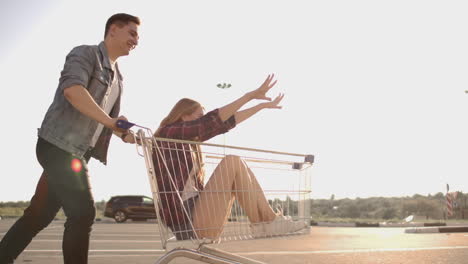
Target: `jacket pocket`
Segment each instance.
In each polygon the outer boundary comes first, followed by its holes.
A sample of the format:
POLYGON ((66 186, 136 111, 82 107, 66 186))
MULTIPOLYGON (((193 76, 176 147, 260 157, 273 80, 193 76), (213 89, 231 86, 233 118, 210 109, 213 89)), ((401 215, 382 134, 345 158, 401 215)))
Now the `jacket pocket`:
POLYGON ((95 101, 99 104, 103 97, 106 92, 110 82, 110 78, 108 74, 104 71, 99 70, 95 70, 92 75, 89 82, 88 86, 88 90, 95 101))

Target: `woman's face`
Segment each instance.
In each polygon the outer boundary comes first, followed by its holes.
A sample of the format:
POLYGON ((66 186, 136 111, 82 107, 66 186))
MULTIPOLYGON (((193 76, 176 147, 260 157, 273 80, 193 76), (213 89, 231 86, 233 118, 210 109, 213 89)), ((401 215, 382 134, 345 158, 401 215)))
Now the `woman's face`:
POLYGON ((192 114, 188 115, 186 115, 182 116, 182 120, 185 121, 192 121, 197 119, 203 116, 204 114, 203 108, 202 107, 198 107, 192 114))

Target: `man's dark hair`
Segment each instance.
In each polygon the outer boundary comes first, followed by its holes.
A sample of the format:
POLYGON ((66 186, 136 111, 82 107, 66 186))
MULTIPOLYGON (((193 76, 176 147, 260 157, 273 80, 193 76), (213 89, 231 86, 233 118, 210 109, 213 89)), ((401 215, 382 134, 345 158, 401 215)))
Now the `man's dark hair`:
POLYGON ((106 23, 105 30, 104 38, 106 37, 109 30, 112 24, 116 24, 118 27, 122 27, 126 25, 130 22, 134 22, 135 24, 140 25, 140 20, 138 17, 134 16, 124 13, 118 13, 113 15, 108 19, 106 23))

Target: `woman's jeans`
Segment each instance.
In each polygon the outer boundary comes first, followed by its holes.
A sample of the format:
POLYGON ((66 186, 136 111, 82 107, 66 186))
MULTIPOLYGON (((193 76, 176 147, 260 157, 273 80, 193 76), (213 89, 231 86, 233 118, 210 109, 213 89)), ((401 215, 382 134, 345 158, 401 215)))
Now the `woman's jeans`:
POLYGON ((86 264, 88 257, 89 241, 91 229, 95 216, 95 208, 88 176, 87 162, 89 161, 89 152, 82 158, 73 155, 39 138, 37 143, 36 150, 37 159, 44 170, 40 178, 34 195, 31 200, 30 205, 5 235, 0 243, 0 264, 12 263, 38 233, 50 224, 55 217, 60 208, 63 208, 66 218, 62 247, 65 264, 86 264))

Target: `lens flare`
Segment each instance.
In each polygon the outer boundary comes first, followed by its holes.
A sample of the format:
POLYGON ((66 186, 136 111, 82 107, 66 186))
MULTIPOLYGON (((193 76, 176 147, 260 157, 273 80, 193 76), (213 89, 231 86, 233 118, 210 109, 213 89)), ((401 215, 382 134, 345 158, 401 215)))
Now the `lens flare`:
POLYGON ((77 172, 81 172, 82 168, 82 164, 80 160, 75 158, 71 162, 71 168, 74 172, 79 173, 77 172))

